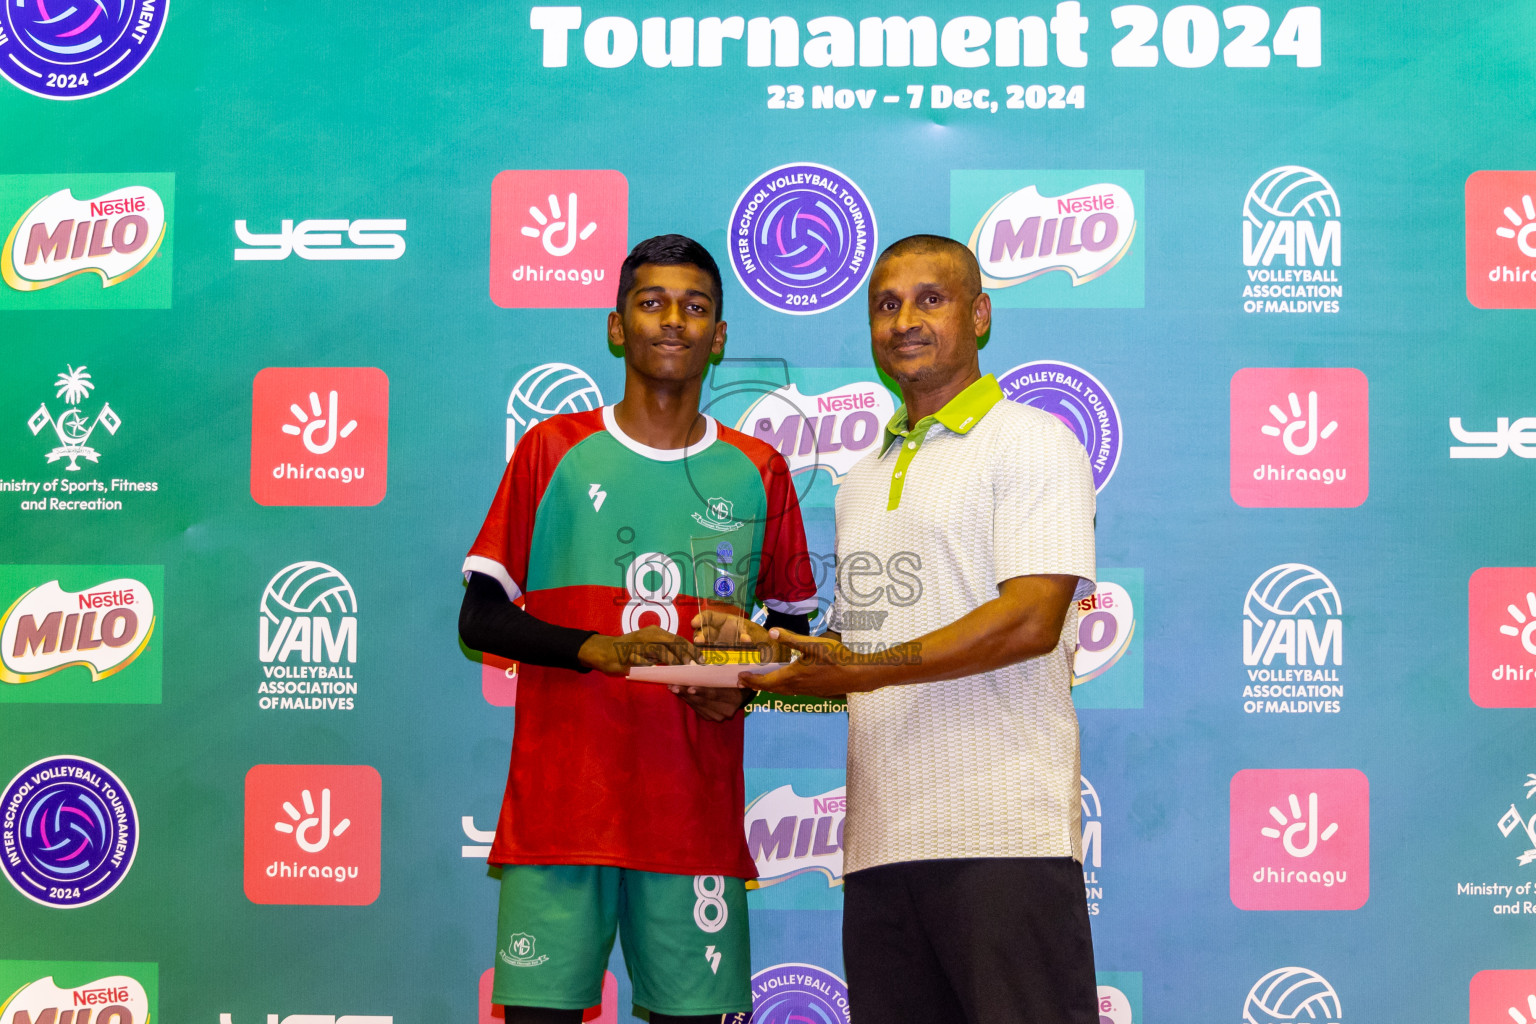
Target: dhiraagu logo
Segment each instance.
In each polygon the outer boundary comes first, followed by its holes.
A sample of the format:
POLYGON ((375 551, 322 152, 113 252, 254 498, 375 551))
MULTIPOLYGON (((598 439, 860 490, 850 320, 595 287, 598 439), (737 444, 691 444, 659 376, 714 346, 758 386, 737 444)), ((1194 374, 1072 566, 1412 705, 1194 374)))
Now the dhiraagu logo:
POLYGON ((1137 170, 1099 171, 982 171, 956 170, 951 172, 951 236, 965 243, 977 256, 985 285, 995 306, 1005 308, 1139 308, 1144 306, 1144 172, 1137 170))

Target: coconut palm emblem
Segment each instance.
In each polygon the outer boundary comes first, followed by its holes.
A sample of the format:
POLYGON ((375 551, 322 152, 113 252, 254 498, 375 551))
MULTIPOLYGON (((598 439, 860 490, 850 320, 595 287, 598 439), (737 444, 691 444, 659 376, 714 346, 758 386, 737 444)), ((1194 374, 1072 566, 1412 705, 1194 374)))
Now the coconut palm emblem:
POLYGON ((67 372, 59 374, 55 382, 56 398, 62 398, 68 407, 55 417, 44 402, 28 421, 28 425, 35 437, 47 425, 52 425, 60 442, 46 457, 49 463, 68 457, 67 471, 79 471, 78 459, 84 458, 92 462, 99 462, 99 453, 87 444, 97 426, 104 427, 109 434, 115 434, 122 421, 106 402, 92 420, 79 407, 95 387, 86 366, 77 367, 67 366, 67 372))

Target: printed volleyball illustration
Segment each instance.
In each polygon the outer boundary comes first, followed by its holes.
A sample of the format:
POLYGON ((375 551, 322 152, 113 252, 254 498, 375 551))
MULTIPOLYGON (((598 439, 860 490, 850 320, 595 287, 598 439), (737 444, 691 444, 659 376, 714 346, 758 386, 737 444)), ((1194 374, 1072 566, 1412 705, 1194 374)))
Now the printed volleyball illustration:
POLYGON ((1331 185, 1316 172, 1302 166, 1288 165, 1271 169, 1254 182, 1244 199, 1244 216, 1255 225, 1261 225, 1270 219, 1303 216, 1310 218, 1334 218, 1339 216, 1339 199, 1331 185))
POLYGON ((1252 988, 1245 1002, 1243 1024, 1276 1024, 1293 1021, 1305 1021, 1309 1024, 1328 1024, 1339 1021, 1341 1015, 1340 1000, 1334 989, 1322 976, 1308 969, 1294 966, 1276 969, 1263 976, 1252 988))
POLYGON ((291 565, 279 572, 265 587, 261 601, 261 614, 275 623, 281 620, 283 612, 290 615, 331 614, 355 614, 357 610, 355 594, 346 578, 337 569, 317 561, 302 561, 291 565))
POLYGON ((1250 587, 1244 602, 1244 616, 1258 624, 1275 617, 1316 616, 1336 616, 1341 614, 1341 601, 1337 590, 1328 578, 1313 567, 1298 563, 1286 563, 1274 567, 1261 574, 1250 587))
POLYGON ((509 460, 518 439, 536 424, 554 415, 592 410, 603 405, 603 397, 597 384, 585 371, 571 364, 552 362, 535 367, 523 374, 513 386, 507 405, 507 438, 506 455, 509 460))

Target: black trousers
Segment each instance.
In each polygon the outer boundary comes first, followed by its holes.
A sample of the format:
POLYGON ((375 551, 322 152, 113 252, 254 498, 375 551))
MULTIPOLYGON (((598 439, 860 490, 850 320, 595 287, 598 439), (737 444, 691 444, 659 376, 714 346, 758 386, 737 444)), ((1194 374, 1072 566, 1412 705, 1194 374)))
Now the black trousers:
POLYGON ((1052 858, 982 858, 907 862, 857 871, 846 877, 843 941, 852 1019, 866 1024, 1099 1024, 1095 970, 1081 865, 1068 857, 1052 858))

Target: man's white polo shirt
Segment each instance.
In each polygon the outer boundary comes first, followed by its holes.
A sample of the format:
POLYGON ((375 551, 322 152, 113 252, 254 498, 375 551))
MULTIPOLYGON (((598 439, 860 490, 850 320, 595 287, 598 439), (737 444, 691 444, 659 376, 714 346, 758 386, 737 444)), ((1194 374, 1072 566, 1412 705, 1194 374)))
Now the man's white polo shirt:
MULTIPOLYGON (((1078 575, 1076 600, 1093 593, 1095 492, 1087 454, 1071 430, 1049 413, 1007 401, 990 374, 974 383, 937 413, 908 429, 904 405, 888 425, 886 446, 853 466, 836 498, 838 586, 830 624, 855 651, 881 650, 943 627, 996 597, 1002 580, 1036 574, 1078 575)), ((896 862, 948 858, 1081 856, 1078 726, 1071 695, 1071 669, 1077 634, 1077 607, 1074 599, 1060 641, 1050 653, 986 673, 946 681, 887 687, 849 696, 848 809, 845 830, 845 871, 896 862)))

